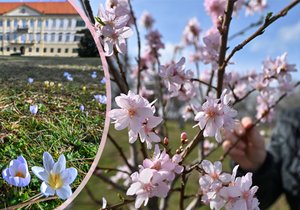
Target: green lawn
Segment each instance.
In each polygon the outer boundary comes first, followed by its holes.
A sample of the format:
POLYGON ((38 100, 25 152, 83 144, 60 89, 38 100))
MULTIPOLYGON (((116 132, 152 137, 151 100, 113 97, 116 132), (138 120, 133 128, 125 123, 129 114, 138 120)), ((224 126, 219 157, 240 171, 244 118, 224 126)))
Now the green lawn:
MULTIPOLYGON (((75 167, 78 171, 78 176, 71 186, 74 191, 88 171, 98 148, 102 134, 104 123, 105 105, 97 103, 94 99, 95 94, 105 94, 105 85, 100 83, 103 74, 99 68, 99 59, 63 58, 23 57, 1 57, 0 64, 0 171, 6 168, 11 160, 21 155, 26 159, 30 168, 34 166, 42 166, 43 151, 49 152, 56 161, 60 155, 64 154, 67 160, 67 167, 75 167), (29 106, 33 104, 38 104, 39 110, 36 116, 30 113, 29 106), (62 75, 66 71, 73 75, 74 81, 68 81, 62 75), (90 75, 94 70, 99 76, 93 80, 90 75), (79 110, 80 104, 83 104, 88 114, 79 110), (30 85, 27 81, 28 77, 34 78, 34 82, 30 85)), ((30 171, 32 179, 30 185, 22 189, 8 185, 4 179, 0 178, 0 209, 6 207, 22 203, 26 200, 32 200, 35 195, 39 194, 41 181, 30 171)), ((29 209, 52 209, 64 202, 58 198, 54 200, 28 206, 29 209)))

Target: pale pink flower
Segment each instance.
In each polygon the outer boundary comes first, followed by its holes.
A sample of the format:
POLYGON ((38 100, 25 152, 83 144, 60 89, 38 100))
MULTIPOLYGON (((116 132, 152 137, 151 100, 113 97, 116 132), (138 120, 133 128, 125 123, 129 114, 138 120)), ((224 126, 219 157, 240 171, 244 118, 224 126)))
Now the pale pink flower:
POLYGON ((219 143, 221 140, 221 135, 220 130, 222 127, 224 123, 223 115, 223 111, 220 109, 219 100, 220 99, 215 99, 210 97, 206 97, 207 101, 202 105, 202 111, 198 112, 195 117, 194 120, 199 122, 198 124, 201 129, 205 129, 203 133, 204 137, 213 136, 215 136, 216 139, 219 143))
POLYGON ((166 183, 162 181, 166 178, 161 174, 157 173, 155 169, 145 168, 140 171, 140 173, 136 172, 135 173, 131 175, 132 183, 126 193, 128 195, 136 195, 135 206, 135 208, 140 208, 144 202, 144 206, 146 206, 150 197, 160 197, 162 198, 166 197, 169 191, 170 187, 166 183))
POLYGON ((157 52, 160 49, 164 49, 165 47, 164 43, 161 40, 162 35, 160 34, 158 30, 152 30, 154 31, 149 31, 145 38, 146 38, 147 42, 147 45, 153 50, 154 48, 157 52))
POLYGON ((140 139, 142 143, 146 142, 147 146, 147 149, 151 149, 152 147, 152 143, 155 142, 160 142, 160 137, 154 132, 154 128, 159 125, 162 121, 163 119, 160 117, 152 116, 150 117, 145 119, 145 120, 142 124, 142 128, 137 132, 132 131, 134 130, 129 131, 130 134, 128 135, 130 136, 129 141, 130 143, 134 143, 139 135, 140 139))
POLYGON ((193 72, 190 70, 185 71, 185 65, 184 67, 185 60, 184 56, 178 62, 174 64, 174 63, 170 64, 167 66, 161 66, 160 68, 159 75, 162 79, 169 92, 171 92, 171 97, 177 96, 180 89, 182 89, 183 94, 190 95, 194 94, 193 93, 193 86, 190 80, 193 76, 193 72))
POLYGON ((215 144, 211 142, 207 139, 205 139, 203 143, 204 156, 205 155, 207 155, 215 146, 215 144))
POLYGON ((248 2, 246 8, 246 15, 251 15, 255 13, 256 12, 261 12, 265 9, 267 8, 267 0, 251 0, 249 1, 248 2))
POLYGON ((129 90, 128 95, 122 94, 121 95, 116 97, 115 100, 120 109, 114 109, 110 111, 109 110, 108 116, 114 120, 115 128, 117 130, 121 130, 127 127, 134 132, 138 132, 142 128, 143 124, 147 118, 153 116, 153 110, 151 107, 151 105, 147 100, 140 96, 135 94, 131 91, 130 92, 129 90))
POLYGON ((200 50, 202 54, 202 61, 206 64, 210 63, 214 64, 217 62, 219 54, 220 42, 220 35, 219 31, 215 28, 213 26, 207 33, 203 39, 204 45, 204 46, 200 48, 200 50))
POLYGON ((221 16, 223 16, 226 9, 226 0, 204 0, 204 6, 207 13, 212 19, 213 23, 216 25, 218 24, 220 19, 218 18, 221 16))
POLYGON ((199 22, 196 17, 194 17, 189 20, 187 25, 185 27, 183 34, 183 40, 184 44, 188 45, 190 44, 194 44, 199 40, 199 36, 201 31, 199 22))
POLYGON ((113 46, 115 46, 118 52, 124 54, 127 50, 126 43, 125 39, 129 38, 133 33, 130 27, 126 26, 127 25, 130 18, 130 16, 126 14, 122 15, 123 16, 118 16, 116 12, 117 11, 116 9, 112 9, 110 8, 104 9, 102 5, 101 6, 99 10, 98 17, 101 21, 102 22, 95 25, 99 36, 103 36, 104 48, 105 52, 107 56, 111 56, 113 53, 113 46))
POLYGON ((153 158, 151 159, 145 159, 143 162, 143 168, 149 168, 154 169, 165 177, 165 181, 170 182, 174 181, 175 175, 176 174, 180 174, 183 170, 183 166, 177 164, 182 160, 180 155, 176 154, 171 159, 168 154, 167 155, 165 148, 161 153, 158 145, 155 145, 155 149, 153 158))

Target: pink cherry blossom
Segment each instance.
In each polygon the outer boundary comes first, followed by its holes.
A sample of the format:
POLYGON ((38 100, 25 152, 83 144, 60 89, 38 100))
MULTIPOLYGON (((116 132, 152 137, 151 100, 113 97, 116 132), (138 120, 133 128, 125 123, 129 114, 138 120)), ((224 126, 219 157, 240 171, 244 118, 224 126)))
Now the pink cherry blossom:
POLYGON ((143 124, 147 118, 153 116, 153 110, 151 107, 151 105, 147 100, 140 96, 135 94, 131 91, 129 91, 128 94, 129 95, 121 94, 121 96, 117 96, 115 99, 116 103, 120 108, 121 109, 114 109, 110 111, 109 110, 108 116, 114 120, 116 121, 112 122, 115 124, 115 129, 120 130, 121 130, 127 127, 131 130, 135 132, 137 132, 141 129, 142 129, 143 124))
POLYGON ((160 137, 154 132, 154 128, 159 125, 162 121, 163 120, 161 117, 152 116, 150 117, 145 119, 145 120, 142 124, 142 128, 137 132, 133 132, 135 131, 131 130, 129 135, 130 136, 129 141, 130 143, 134 143, 136 140, 138 136, 139 136, 142 143, 145 142, 146 142, 147 146, 147 149, 151 149, 152 147, 152 143, 155 142, 160 142, 160 137))
POLYGON ((255 13, 256 12, 260 12, 264 10, 265 8, 266 10, 267 4, 267 0, 251 0, 249 1, 248 2, 246 8, 246 15, 251 15, 255 13))
POLYGON ((188 23, 185 28, 183 34, 183 41, 185 45, 194 44, 199 40, 200 31, 201 31, 199 22, 195 16, 188 21, 188 23))
POLYGON ((226 7, 226 0, 204 0, 204 5, 205 9, 209 16, 211 16, 213 22, 216 26, 219 22, 219 17, 223 15, 225 11, 226 7))
POLYGON ((164 177, 164 176, 158 173, 157 174, 155 169, 145 168, 140 171, 140 173, 136 172, 135 173, 131 175, 132 182, 129 188, 126 193, 128 195, 136 195, 135 204, 135 208, 140 208, 144 202, 144 206, 146 206, 148 202, 149 198, 154 197, 162 197, 162 198, 166 197, 169 190, 169 186, 164 182, 163 183, 164 177))

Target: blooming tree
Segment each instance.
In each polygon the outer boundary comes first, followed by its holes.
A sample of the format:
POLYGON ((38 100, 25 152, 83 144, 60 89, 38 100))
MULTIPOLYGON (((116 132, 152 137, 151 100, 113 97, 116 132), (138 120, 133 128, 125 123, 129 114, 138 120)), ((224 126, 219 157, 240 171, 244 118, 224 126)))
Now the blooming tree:
POLYGON ((297 71, 296 66, 287 62, 287 52, 275 58, 268 58, 263 61, 262 70, 258 72, 254 71, 242 75, 231 70, 233 65, 231 58, 246 45, 253 40, 300 2, 299 0, 292 1, 277 14, 268 13, 263 20, 250 27, 257 27, 251 35, 230 50, 229 45, 230 24, 232 19, 244 11, 246 15, 253 15, 264 10, 267 6, 267 0, 204 0, 204 7, 213 22, 211 28, 205 31, 201 28, 199 20, 192 18, 187 24, 183 32, 182 42, 175 48, 175 53, 183 49, 188 49, 190 53, 190 61, 183 57, 177 60, 175 58, 165 63, 161 63, 161 51, 165 46, 160 32, 154 28, 156 20, 146 11, 142 16, 140 22, 146 30, 144 52, 141 47, 141 37, 136 17, 130 0, 107 0, 105 5, 101 5, 96 18, 92 17, 89 4, 83 1, 84 12, 77 6, 73 0, 69 0, 82 16, 96 41, 101 57, 104 70, 108 71, 120 94, 114 98, 115 106, 108 114, 116 131, 127 129, 130 150, 125 149, 109 134, 109 138, 117 148, 125 164, 114 169, 117 173, 107 179, 101 167, 94 173, 116 189, 125 189, 120 203, 105 200, 104 210, 134 203, 135 208, 146 206, 150 209, 168 209, 171 194, 179 192, 179 209, 193 209, 202 205, 207 205, 212 209, 244 209, 254 210, 259 209, 259 201, 255 196, 258 186, 252 186, 252 172, 240 177, 236 176, 238 165, 234 168, 231 174, 222 171, 222 162, 228 154, 228 150, 219 160, 213 163, 206 158, 224 143, 223 131, 230 132, 239 123, 237 105, 255 91, 257 95, 257 115, 253 127, 262 122, 268 122, 273 119, 274 107, 300 83, 293 83, 291 72, 297 71), (179 145, 174 143, 167 128, 169 106, 176 100, 181 102, 177 109, 182 118, 193 120, 194 128, 199 131, 192 139, 186 132, 181 133, 179 145), (137 36, 138 53, 135 60, 129 64, 126 43, 134 32, 137 36), (186 187, 192 174, 196 174, 199 180, 198 191, 193 195, 187 194, 186 187), (191 154, 198 148, 199 156, 191 162, 191 154), (185 65, 189 62, 195 65, 195 69, 186 69, 185 65), (200 70, 200 65, 204 65, 206 70, 200 70), (125 181, 120 185, 120 179, 125 181), (128 155, 125 151, 130 151, 128 155))

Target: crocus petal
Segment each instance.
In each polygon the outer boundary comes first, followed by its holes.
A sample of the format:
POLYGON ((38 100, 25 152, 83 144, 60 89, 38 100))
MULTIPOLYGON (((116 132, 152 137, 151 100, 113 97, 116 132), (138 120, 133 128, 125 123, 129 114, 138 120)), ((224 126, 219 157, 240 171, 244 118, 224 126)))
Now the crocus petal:
POLYGON ((63 172, 66 168, 66 160, 64 155, 63 154, 61 155, 60 156, 57 162, 54 164, 53 169, 53 173, 59 174, 63 172))
POLYGON ((51 171, 54 165, 54 161, 52 157, 48 152, 44 152, 43 157, 43 164, 46 171, 51 171))
POLYGON ((72 191, 70 186, 69 185, 65 185, 60 188, 56 190, 57 196, 62 199, 65 200, 71 196, 72 195, 72 191))
POLYGON ((40 189, 42 194, 43 194, 48 197, 48 196, 53 195, 55 194, 55 190, 53 189, 48 185, 47 185, 44 181, 41 185, 40 189))
POLYGON ((76 178, 78 173, 76 169, 72 167, 70 168, 68 168, 64 170, 61 174, 61 176, 62 180, 65 185, 69 185, 74 182, 74 181, 76 178))
POLYGON ((32 166, 32 171, 37 177, 43 181, 49 180, 48 179, 48 175, 47 171, 43 168, 42 167, 34 166, 33 168, 32 166))

